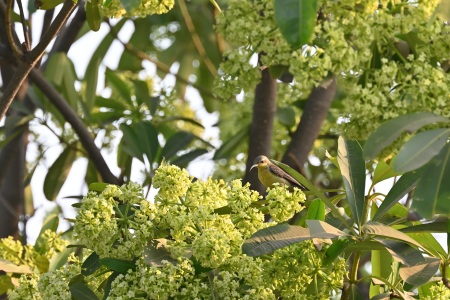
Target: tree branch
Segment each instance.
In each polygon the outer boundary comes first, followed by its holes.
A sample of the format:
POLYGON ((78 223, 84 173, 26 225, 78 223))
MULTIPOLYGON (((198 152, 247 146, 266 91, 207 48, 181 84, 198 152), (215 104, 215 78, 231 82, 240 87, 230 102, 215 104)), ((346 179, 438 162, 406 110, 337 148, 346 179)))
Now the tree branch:
POLYGON ((246 166, 246 174, 243 181, 251 183, 251 188, 263 194, 265 189, 258 179, 256 171, 252 172, 249 172, 255 158, 260 155, 264 155, 269 156, 271 148, 272 140, 273 126, 276 108, 277 81, 270 76, 269 68, 265 68, 262 72, 261 82, 256 86, 252 120, 250 131, 248 155, 246 166))
POLYGON ((282 162, 300 171, 306 161, 315 141, 319 135, 322 124, 327 116, 331 103, 334 98, 337 88, 335 76, 321 86, 313 88, 313 89, 304 108, 302 116, 298 126, 292 137, 291 141, 282 159, 282 162))
POLYGON ((17 69, 11 81, 6 88, 3 95, 0 99, 0 119, 1 121, 12 102, 20 87, 36 64, 42 56, 47 47, 67 20, 74 9, 76 5, 72 0, 66 0, 61 10, 37 46, 32 50, 24 55, 20 61, 17 69))
POLYGON ((179 0, 178 2, 180 10, 184 19, 186 25, 191 35, 193 41, 198 53, 208 69, 212 76, 216 76, 217 71, 214 65, 210 59, 207 55, 204 47, 196 30, 191 17, 187 8, 185 0, 179 0))
POLYGON ((69 105, 56 90, 41 74, 38 70, 34 69, 30 73, 30 78, 49 99, 52 104, 56 107, 65 119, 72 127, 79 137, 81 143, 99 172, 105 182, 113 184, 120 184, 119 180, 113 175, 96 145, 91 135, 86 129, 84 124, 69 105))

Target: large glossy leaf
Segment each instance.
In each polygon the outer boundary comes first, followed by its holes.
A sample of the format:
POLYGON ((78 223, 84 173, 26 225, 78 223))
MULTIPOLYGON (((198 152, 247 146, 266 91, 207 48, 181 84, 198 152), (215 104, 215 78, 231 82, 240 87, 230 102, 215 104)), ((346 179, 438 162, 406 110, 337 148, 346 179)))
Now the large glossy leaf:
POLYGON ((401 241, 418 247, 424 247, 406 234, 389 226, 379 223, 370 221, 365 224, 362 229, 363 233, 368 235, 377 236, 401 241))
POLYGON ((363 222, 362 218, 365 202, 365 165, 362 154, 362 150, 358 142, 354 141, 347 141, 340 137, 339 136, 338 145, 338 161, 347 195, 347 199, 355 221, 359 224, 363 222))
POLYGON ((131 102, 131 91, 127 83, 118 76, 115 71, 111 70, 112 69, 107 69, 105 72, 105 77, 108 83, 108 86, 110 86, 114 92, 115 92, 124 100, 129 103, 131 102))
MULTIPOLYGON (((372 269, 371 271, 372 275, 377 276, 384 278, 389 278, 391 271, 392 256, 390 254, 387 250, 383 249, 384 250, 372 250, 371 255, 371 265, 372 269)), ((376 295, 380 294, 381 290, 380 291, 380 286, 371 284, 370 287, 370 295, 371 299, 376 295)))
POLYGON ((100 29, 102 18, 101 20, 100 10, 98 4, 98 0, 90 0, 92 1, 87 1, 85 6, 86 12, 86 18, 89 26, 93 31, 97 31, 100 29))
POLYGON ((195 149, 172 160, 171 163, 180 167, 185 168, 189 165, 188 164, 198 157, 209 152, 208 151, 207 149, 195 149))
POLYGON ((135 263, 131 261, 127 261, 114 258, 101 258, 100 261, 101 264, 109 268, 109 269, 120 273, 125 274, 130 270, 136 270, 136 265, 135 263))
POLYGON ((449 122, 449 119, 429 113, 415 113, 396 118, 383 123, 378 129, 369 136, 364 146, 364 156, 367 161, 374 158, 386 147, 396 140, 400 135, 406 131, 408 132, 412 132, 426 125, 438 122, 449 122))
POLYGON ((426 283, 434 276, 435 276, 439 268, 440 263, 440 259, 431 257, 427 257, 424 262, 420 262, 419 264, 412 266, 401 266, 399 273, 402 279, 408 283, 416 287, 420 286, 426 283))
POLYGON ((312 201, 308 208, 307 216, 306 218, 310 220, 317 220, 324 221, 325 219, 325 205, 320 199, 316 199, 312 201))
POLYGON ((225 140, 218 150, 217 149, 214 155, 213 160, 216 160, 224 158, 228 158, 232 153, 233 155, 233 150, 237 148, 247 137, 249 133, 249 126, 247 125, 248 126, 244 126, 241 130, 226 141, 225 140))
POLYGON ((417 211, 422 217, 430 218, 436 214, 444 214, 450 217, 450 186, 449 182, 450 176, 450 144, 447 144, 437 156, 430 161, 417 185, 416 190, 413 196, 412 209, 417 211))
POLYGON ((72 299, 77 300, 98 300, 98 298, 94 292, 85 284, 81 282, 77 281, 78 282, 75 282, 69 286, 69 289, 71 293, 72 299))
POLYGON ((33 270, 27 265, 17 265, 2 258, 0 258, 0 271, 3 271, 7 273, 27 274, 32 274, 33 272, 33 270))
POLYGON ((86 259, 82 264, 81 273, 83 276, 87 276, 92 274, 101 267, 100 259, 99 255, 95 252, 92 252, 86 259))
POLYGON ((1 295, 5 294, 8 290, 12 289, 15 287, 11 280, 11 277, 10 277, 6 275, 0 275, 0 295, 1 295))
POLYGON ((374 240, 380 243, 385 246, 386 250, 390 253, 395 260, 407 266, 412 266, 425 261, 425 260, 420 251, 409 244, 404 242, 387 239, 381 238, 374 238, 374 240))
POLYGON ((45 196, 49 200, 55 200, 59 192, 66 180, 69 173, 71 169, 72 165, 76 158, 76 152, 70 147, 66 147, 49 169, 47 174, 44 180, 44 184, 43 188, 45 196))
POLYGON ((276 250, 301 241, 311 239, 308 229, 298 226, 293 226, 286 224, 281 224, 263 229, 253 234, 249 239, 245 241, 242 247, 243 253, 252 256, 259 256, 271 253, 276 250))
POLYGON ((161 156, 165 158, 166 160, 171 161, 179 151, 184 150, 188 147, 195 138, 195 137, 196 136, 189 132, 184 131, 180 131, 171 136, 167 141, 163 148, 161 152, 161 156))
POLYGON ((414 171, 403 174, 400 178, 392 187, 381 204, 372 220, 376 221, 379 219, 392 207, 415 187, 420 178, 421 172, 417 171, 414 171))
POLYGON ((95 56, 92 58, 91 65, 87 67, 89 68, 89 72, 86 72, 83 82, 84 85, 86 86, 84 96, 85 104, 87 112, 90 116, 91 111, 94 106, 96 99, 96 92, 98 81, 98 74, 99 69, 102 59, 103 58, 95 56))
POLYGON ((298 49, 309 42, 313 34, 317 16, 317 0, 274 0, 275 16, 275 20, 282 34, 287 41, 294 49, 298 49))
POLYGON ((400 175, 400 173, 394 171, 392 165, 393 164, 388 164, 385 162, 381 160, 382 161, 379 161, 374 171, 373 179, 372 180, 373 184, 375 184, 387 179, 390 178, 400 175))
POLYGON ((450 128, 443 128, 439 129, 431 130, 423 132, 417 134, 402 146, 394 160, 393 165, 395 171, 402 173, 417 169, 427 163, 436 155, 440 152, 447 142, 450 132, 450 128))
POLYGON ((306 223, 308 227, 310 234, 311 238, 318 238, 325 239, 343 237, 348 235, 344 232, 332 226, 325 222, 318 220, 306 220, 306 223))

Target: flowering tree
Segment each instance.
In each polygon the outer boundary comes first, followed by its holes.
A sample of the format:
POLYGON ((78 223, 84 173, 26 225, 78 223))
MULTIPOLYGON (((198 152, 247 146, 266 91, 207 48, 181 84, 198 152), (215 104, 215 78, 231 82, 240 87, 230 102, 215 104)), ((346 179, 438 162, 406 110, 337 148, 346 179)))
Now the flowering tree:
MULTIPOLYGON (((1 70, 5 88, 0 103, 0 117, 9 112, 4 128, 5 144, 0 157, 4 162, 11 149, 20 149, 5 169, 1 190, 8 191, 13 181, 20 188, 5 194, 11 212, 17 211, 24 202, 25 173, 11 170, 27 170, 31 177, 34 169, 25 167, 25 138, 29 135, 27 123, 41 113, 38 123, 56 133, 64 149, 49 169, 43 191, 50 201, 56 198, 74 161, 80 156, 89 158, 86 179, 91 191, 76 205, 79 210, 71 231, 57 235, 58 215, 49 216, 34 246, 24 245, 10 237, 0 240, 1 293, 8 291, 10 299, 160 299, 185 298, 242 299, 315 298, 384 297, 433 299, 449 297, 448 254, 429 232, 448 232, 449 158, 449 101, 447 3, 435 0, 413 2, 368 0, 322 1, 275 0, 193 3, 166 1, 66 1, 52 23, 52 10, 61 1, 40 1, 37 6, 49 10, 45 18, 51 24, 33 49, 24 29, 24 46, 20 48, 11 25, 12 6, 1 4, 1 16, 5 22, 1 53, 10 62, 1 70), (222 146, 215 147, 216 179, 193 179, 184 168, 193 159, 215 148, 202 137, 203 128, 184 99, 189 86, 197 89, 207 111, 218 113, 222 146), (132 20, 135 29, 128 43, 120 40, 119 34, 127 19, 108 25, 110 30, 90 60, 85 76, 79 79, 67 54, 85 20, 93 31, 100 28, 103 17, 146 17, 132 20), (255 156, 262 154, 281 159, 282 163, 273 161, 309 189, 305 192, 275 186, 265 190, 249 170, 255 156), (96 94, 100 63, 115 39, 125 47, 117 70, 105 70, 106 85, 112 93, 96 94), (102 134, 101 148, 109 148, 115 135, 121 135, 117 163, 121 174, 111 172, 92 136, 102 134), (174 75, 176 82, 174 90, 160 89, 152 78, 142 75, 143 61, 155 63, 160 76, 174 75), (37 67, 49 43, 77 6, 78 11, 55 42, 42 66, 37 67), (139 185, 129 181, 135 161, 140 161, 145 179, 139 185), (401 176, 386 195, 375 191, 379 182, 401 176), (444 220, 429 223, 408 213, 410 207, 428 220, 440 214, 444 220), (142 187, 160 189, 152 202, 145 198, 142 187), (176 74, 170 66, 176 63, 179 67, 176 74), (264 215, 270 215, 270 222, 264 222, 264 215), (35 85, 28 87, 27 78, 35 85), (244 176, 244 183, 235 179, 244 176)), ((27 21, 20 8, 18 19, 26 29, 27 21)))

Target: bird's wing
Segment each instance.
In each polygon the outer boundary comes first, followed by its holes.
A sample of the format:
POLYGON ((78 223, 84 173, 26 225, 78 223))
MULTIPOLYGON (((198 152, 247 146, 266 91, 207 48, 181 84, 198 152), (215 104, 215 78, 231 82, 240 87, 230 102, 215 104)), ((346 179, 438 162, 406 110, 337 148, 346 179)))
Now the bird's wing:
POLYGON ((275 175, 280 177, 286 180, 291 184, 301 189, 302 190, 306 190, 306 188, 290 175, 279 167, 273 164, 269 165, 269 171, 275 175))

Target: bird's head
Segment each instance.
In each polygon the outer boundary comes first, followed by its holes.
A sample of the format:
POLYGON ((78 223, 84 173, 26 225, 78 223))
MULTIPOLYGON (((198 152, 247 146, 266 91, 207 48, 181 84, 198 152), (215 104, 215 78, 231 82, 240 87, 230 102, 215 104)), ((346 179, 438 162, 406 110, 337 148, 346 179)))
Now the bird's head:
POLYGON ((269 159, 265 156, 261 155, 255 159, 251 168, 250 167, 250 171, 255 167, 259 168, 257 169, 265 168, 271 163, 269 159))

